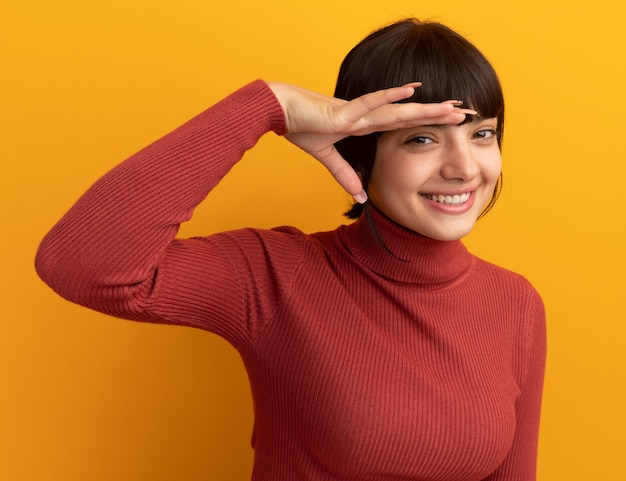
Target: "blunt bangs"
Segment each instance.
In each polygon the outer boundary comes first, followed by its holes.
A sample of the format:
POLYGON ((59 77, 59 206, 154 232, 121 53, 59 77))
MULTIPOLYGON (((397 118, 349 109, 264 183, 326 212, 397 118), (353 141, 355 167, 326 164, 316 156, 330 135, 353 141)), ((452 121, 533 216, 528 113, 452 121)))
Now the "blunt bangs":
POLYGON ((403 85, 412 81, 422 81, 422 86, 418 88, 413 96, 403 102, 437 103, 448 100, 463 100, 463 107, 475 109, 482 118, 498 118, 499 144, 504 118, 504 100, 501 85, 493 68, 482 54, 471 43, 445 27, 437 25, 429 25, 434 31, 429 28, 419 32, 420 38, 408 39, 396 50, 389 54, 385 67, 382 81, 388 85, 403 85), (455 35, 442 36, 435 31, 442 28, 455 35))
POLYGON ((413 96, 401 102, 437 103, 448 100, 462 100, 465 107, 477 110, 480 116, 487 118, 496 117, 501 131, 504 112, 504 100, 501 86, 495 71, 489 62, 474 45, 446 26, 436 23, 424 23, 417 20, 408 19, 375 32, 354 48, 345 59, 340 70, 335 96, 349 100, 373 91, 399 86, 418 81, 423 82, 413 96))

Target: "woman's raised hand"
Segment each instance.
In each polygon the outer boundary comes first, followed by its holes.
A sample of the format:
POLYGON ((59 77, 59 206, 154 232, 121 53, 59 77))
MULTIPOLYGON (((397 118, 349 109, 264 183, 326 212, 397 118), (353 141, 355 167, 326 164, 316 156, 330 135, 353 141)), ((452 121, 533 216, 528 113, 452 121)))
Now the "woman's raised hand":
POLYGON ((359 178, 353 169, 341 156, 334 146, 335 142, 349 136, 366 135, 375 132, 395 130, 423 125, 444 124, 456 124, 462 122, 467 114, 476 114, 473 110, 459 108, 460 102, 450 101, 437 104, 393 103, 410 97, 421 84, 415 83, 400 87, 381 90, 347 101, 331 97, 288 84, 272 82, 268 84, 280 102, 285 114, 288 140, 320 161, 331 173, 340 185, 359 202, 365 202, 367 197, 359 178))

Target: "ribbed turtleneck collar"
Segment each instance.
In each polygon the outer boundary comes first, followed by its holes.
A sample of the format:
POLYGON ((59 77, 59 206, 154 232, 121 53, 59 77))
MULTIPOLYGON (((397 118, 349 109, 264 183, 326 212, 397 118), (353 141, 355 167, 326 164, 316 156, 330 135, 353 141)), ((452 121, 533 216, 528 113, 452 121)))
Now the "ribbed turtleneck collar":
POLYGON ((370 205, 371 219, 375 225, 381 240, 394 255, 391 255, 375 237, 365 215, 361 216, 356 222, 341 229, 340 234, 348 250, 365 266, 379 275, 397 281, 423 285, 424 287, 441 288, 460 279, 473 267, 475 259, 467 250, 460 240, 454 241, 439 241, 423 236, 396 223, 387 217, 374 207, 370 205))

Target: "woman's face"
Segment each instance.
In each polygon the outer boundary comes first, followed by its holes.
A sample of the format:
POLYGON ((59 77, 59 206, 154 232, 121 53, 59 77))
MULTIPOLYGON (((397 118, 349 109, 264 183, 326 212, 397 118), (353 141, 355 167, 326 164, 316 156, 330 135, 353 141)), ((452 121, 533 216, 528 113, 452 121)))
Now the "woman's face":
POLYGON ((430 238, 447 241, 459 239, 469 233, 483 209, 491 197, 501 172, 501 156, 496 136, 497 118, 479 118, 461 125, 440 125, 417 127, 383 133, 378 140, 375 162, 368 187, 368 194, 372 202, 389 217, 405 227, 430 238))

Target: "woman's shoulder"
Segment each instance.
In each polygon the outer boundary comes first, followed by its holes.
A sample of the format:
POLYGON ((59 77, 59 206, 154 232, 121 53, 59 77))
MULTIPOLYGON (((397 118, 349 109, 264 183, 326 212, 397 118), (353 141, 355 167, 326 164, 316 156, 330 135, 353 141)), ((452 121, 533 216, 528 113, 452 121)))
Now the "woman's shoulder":
POLYGON ((498 291, 530 297, 536 302, 541 302, 541 297, 537 290, 528 278, 520 273, 496 264, 481 258, 474 256, 476 260, 475 268, 476 274, 482 278, 486 282, 498 288, 498 291))
POLYGON ((536 356, 545 356, 546 330, 546 314, 544 302, 539 292, 530 281, 522 274, 487 261, 477 258, 476 271, 485 283, 483 287, 485 295, 495 301, 494 308, 501 312, 501 319, 508 321, 512 333, 518 332, 518 338, 525 349, 529 349, 533 346, 537 349, 536 356))

